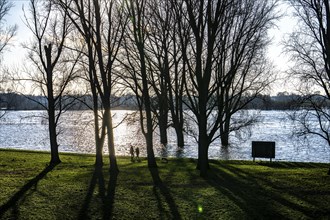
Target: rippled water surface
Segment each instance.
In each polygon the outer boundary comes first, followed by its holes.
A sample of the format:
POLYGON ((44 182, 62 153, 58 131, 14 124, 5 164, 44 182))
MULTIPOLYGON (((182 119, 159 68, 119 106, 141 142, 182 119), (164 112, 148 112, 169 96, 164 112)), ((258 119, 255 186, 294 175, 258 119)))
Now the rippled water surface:
MULTIPOLYGON (((300 139, 292 136, 293 124, 288 118, 288 112, 284 111, 262 111, 257 114, 259 114, 261 122, 250 129, 251 135, 246 135, 240 138, 233 136, 230 140, 232 144, 228 149, 221 149, 219 141, 216 141, 210 146, 209 153, 210 158, 251 160, 251 140, 268 141, 276 141, 276 160, 312 162, 330 162, 330 149, 325 141, 316 136, 300 139)), ((0 148, 30 149, 33 150, 49 150, 48 131, 48 127, 45 112, 41 111, 12 111, 7 113, 4 117, 0 119, 0 148)), ((95 153, 93 119, 92 112, 86 111, 71 111, 64 114, 59 129, 60 134, 59 137, 60 151, 65 152, 95 153)), ((146 154, 144 139, 140 130, 138 122, 126 121, 122 121, 124 117, 133 112, 124 110, 113 111, 113 114, 116 155, 128 155, 130 144, 140 147, 142 157, 146 154)), ((182 150, 178 150, 176 146, 176 137, 173 129, 169 129, 169 142, 166 148, 159 144, 158 135, 158 130, 155 131, 154 151, 157 156, 186 157, 197 158, 197 144, 194 138, 190 136, 186 136, 186 147, 182 150)), ((107 153, 106 146, 103 151, 107 153)))

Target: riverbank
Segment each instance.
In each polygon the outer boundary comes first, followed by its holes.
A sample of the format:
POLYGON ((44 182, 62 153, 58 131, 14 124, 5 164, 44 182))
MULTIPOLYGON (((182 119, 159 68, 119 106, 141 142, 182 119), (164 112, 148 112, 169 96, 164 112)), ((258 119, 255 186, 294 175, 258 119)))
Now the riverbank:
POLYGON ((311 218, 326 219, 330 218, 330 178, 327 174, 329 164, 316 163, 266 162, 254 163, 250 161, 212 161, 209 179, 203 179, 199 177, 199 172, 195 170, 196 161, 192 159, 169 159, 168 163, 163 163, 158 159, 158 169, 149 170, 145 159, 132 163, 128 157, 118 157, 120 171, 118 176, 110 176, 108 170, 108 159, 104 158, 107 163, 101 171, 95 170, 93 165, 94 159, 93 155, 61 154, 62 163, 54 167, 47 166, 49 159, 49 153, 24 151, 0 150, 0 219, 100 219, 104 218, 127 219, 244 219, 270 219, 307 219, 311 218), (158 186, 153 184, 158 178, 158 186))

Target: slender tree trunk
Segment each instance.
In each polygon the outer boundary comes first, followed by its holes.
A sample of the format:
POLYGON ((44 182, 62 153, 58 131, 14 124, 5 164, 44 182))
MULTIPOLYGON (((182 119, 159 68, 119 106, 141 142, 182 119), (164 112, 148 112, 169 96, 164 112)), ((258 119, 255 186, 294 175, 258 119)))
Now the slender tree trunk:
POLYGON ((142 85, 142 95, 145 113, 146 113, 146 124, 147 132, 144 134, 146 139, 147 150, 148 168, 157 167, 157 165, 153 149, 153 128, 151 102, 149 92, 149 86, 148 82, 146 62, 144 32, 144 25, 143 27, 144 21, 144 12, 145 8, 144 2, 136 1, 126 1, 130 12, 133 29, 134 41, 133 43, 136 45, 138 51, 140 66, 142 85))
POLYGON ((97 167, 102 167, 103 165, 103 145, 100 140, 99 138, 97 141, 96 139, 96 150, 95 165, 97 167))
MULTIPOLYGON (((103 165, 103 143, 104 137, 103 130, 101 134, 101 139, 100 136, 98 114, 98 109, 97 107, 96 109, 94 105, 94 110, 93 109, 94 115, 94 132, 96 148, 95 166, 100 167, 104 166, 103 165)), ((102 130, 104 129, 103 127, 102 130)))
POLYGON ((119 171, 116 158, 114 144, 114 139, 113 130, 112 119, 111 110, 112 109, 108 108, 105 110, 105 114, 104 118, 106 122, 107 132, 108 142, 108 146, 110 165, 110 172, 112 173, 116 173, 119 171))
POLYGON ((119 171, 115 154, 114 140, 113 129, 112 121, 110 97, 111 92, 109 87, 104 86, 104 91, 105 91, 102 98, 102 102, 104 106, 103 126, 106 128, 108 144, 109 157, 110 163, 110 172, 114 172, 115 173, 119 171))
POLYGON ((90 40, 88 37, 86 41, 88 48, 89 70, 88 75, 89 73, 89 81, 93 99, 93 104, 94 126, 94 135, 96 148, 95 165, 97 167, 102 167, 103 165, 103 150, 105 134, 105 128, 103 125, 101 129, 101 134, 100 134, 99 113, 99 106, 97 90, 96 86, 95 81, 96 74, 95 73, 96 71, 93 58, 93 51, 90 40))
MULTIPOLYGON (((157 166, 153 149, 153 133, 152 118, 150 105, 150 101, 148 91, 144 91, 146 90, 145 88, 143 92, 144 94, 145 102, 145 106, 147 125, 147 132, 146 137, 147 151, 148 167, 150 168, 154 167, 158 167, 157 166)), ((146 78, 145 80, 142 81, 146 81, 146 78)), ((146 82, 145 83, 146 85, 146 82)))
MULTIPOLYGON (((184 142, 183 125, 183 116, 182 103, 181 98, 179 97, 175 97, 176 99, 180 99, 176 101, 176 104, 173 103, 174 98, 173 97, 172 91, 170 91, 169 94, 169 103, 173 126, 175 130, 177 138, 177 146, 181 148, 185 147, 184 146, 184 142)), ((176 96, 178 96, 177 93, 176 96)))
POLYGON ((163 106, 165 105, 160 105, 159 116, 159 122, 160 138, 160 142, 164 145, 166 145, 168 141, 167 132, 168 116, 168 112, 167 107, 163 106))
POLYGON ((140 45, 140 48, 138 45, 140 56, 142 81, 143 87, 143 92, 142 90, 144 102, 146 114, 147 128, 146 140, 147 148, 147 152, 148 166, 149 168, 153 167, 157 167, 157 166, 153 149, 153 131, 152 118, 151 105, 148 86, 146 68, 143 46, 140 45))
MULTIPOLYGON (((168 75, 168 70, 167 70, 160 74, 163 75, 163 76, 160 81, 160 89, 161 93, 158 95, 159 101, 159 120, 160 138, 160 142, 165 146, 168 142, 167 132, 168 120, 169 105, 168 102, 168 92, 166 78, 164 76, 168 75)), ((167 61, 168 60, 164 61, 167 62, 167 61)))
POLYGON ((56 127, 55 105, 55 101, 53 92, 53 77, 52 56, 52 46, 50 43, 48 46, 44 46, 44 48, 46 56, 46 61, 47 87, 47 91, 48 111, 48 115, 49 133, 51 152, 51 159, 50 163, 53 164, 59 164, 61 161, 59 157, 57 138, 56 127))
POLYGON ((54 108, 50 108, 48 111, 49 123, 49 135, 50 139, 51 155, 51 159, 50 163, 53 164, 57 164, 61 163, 61 161, 59 157, 58 147, 56 130, 55 119, 55 112, 54 108))
POLYGON ((183 148, 185 143, 184 140, 184 122, 183 109, 182 98, 182 94, 180 94, 178 102, 178 112, 177 110, 178 119, 177 117, 178 123, 178 131, 176 132, 177 134, 177 143, 178 147, 183 148))

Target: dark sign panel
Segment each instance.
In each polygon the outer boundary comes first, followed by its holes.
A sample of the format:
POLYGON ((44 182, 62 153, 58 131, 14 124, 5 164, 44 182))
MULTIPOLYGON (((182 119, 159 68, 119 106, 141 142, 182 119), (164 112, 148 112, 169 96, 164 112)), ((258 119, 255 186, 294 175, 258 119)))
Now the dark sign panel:
POLYGON ((252 141, 252 156, 254 161, 256 157, 263 158, 271 158, 269 159, 275 158, 275 142, 259 141, 252 141))

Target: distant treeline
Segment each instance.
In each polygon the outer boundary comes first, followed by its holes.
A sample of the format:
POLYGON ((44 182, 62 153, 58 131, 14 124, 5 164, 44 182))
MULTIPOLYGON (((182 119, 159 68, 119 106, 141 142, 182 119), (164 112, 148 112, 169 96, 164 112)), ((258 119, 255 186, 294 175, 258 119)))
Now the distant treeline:
MULTIPOLYGON (((273 110, 288 110, 293 109, 302 108, 300 102, 306 98, 300 95, 292 94, 280 93, 275 96, 265 95, 260 95, 253 99, 245 108, 248 109, 273 110)), ((44 110, 41 104, 46 105, 47 101, 46 97, 42 96, 27 95, 23 95, 15 93, 0 93, 0 109, 5 110, 44 110)), ((73 110, 88 110, 92 104, 92 97, 89 95, 73 95, 64 97, 64 103, 67 102, 74 103, 70 109, 73 110)), ((138 109, 134 95, 127 95, 125 96, 117 97, 113 96, 111 99, 113 107, 117 109, 138 109)), ((313 95, 315 100, 321 101, 325 101, 323 97, 319 95, 313 95)), ((330 107, 330 102, 327 101, 324 107, 330 107)))
POLYGON ((328 99, 326 97, 319 94, 302 95, 282 93, 278 93, 276 96, 262 95, 261 95, 257 97, 245 107, 248 109, 252 109, 271 110, 291 110, 307 108, 311 108, 311 106, 316 104, 317 103, 319 104, 318 105, 326 108, 330 107, 330 103, 328 99))
MULTIPOLYGON (((0 93, 0 109, 5 110, 46 110, 42 107, 47 105, 47 98, 43 96, 27 95, 23 95, 15 93, 0 93)), ((91 95, 71 95, 62 97, 62 104, 64 105, 68 103, 74 103, 70 105, 70 110, 86 110, 90 109, 93 104, 93 99, 91 95)), ((129 96, 115 97, 111 97, 112 106, 115 108, 132 109, 136 108, 135 96, 127 95, 129 96)))

